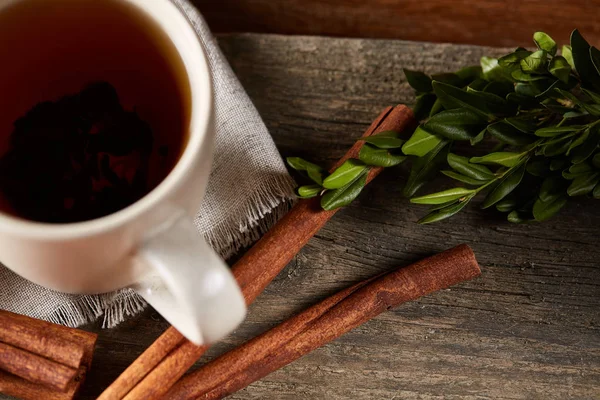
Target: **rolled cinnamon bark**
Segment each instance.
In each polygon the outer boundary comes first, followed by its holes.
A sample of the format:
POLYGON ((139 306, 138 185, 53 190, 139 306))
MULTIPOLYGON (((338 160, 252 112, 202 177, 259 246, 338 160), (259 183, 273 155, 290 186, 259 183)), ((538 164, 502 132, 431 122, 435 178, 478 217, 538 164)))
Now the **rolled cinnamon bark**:
POLYGON ((0 369, 22 378, 28 381, 61 391, 66 390, 68 384, 74 379, 77 374, 77 369, 69 367, 43 357, 1 342, 0 343, 0 369))
POLYGON ((83 382, 86 372, 91 366, 97 335, 95 334, 0 310, 0 392, 27 400, 70 400, 75 396, 83 382))
POLYGON ((87 367, 82 365, 78 370, 77 376, 70 382, 65 391, 60 391, 30 382, 7 372, 0 370, 0 392, 24 400, 72 400, 78 393, 85 378, 87 367))
POLYGON ((466 245, 461 245, 413 264, 368 281, 341 292, 312 307, 265 333, 209 363, 185 377, 170 390, 164 398, 172 400, 195 399, 220 399, 245 387, 255 381, 284 366, 391 308, 424 295, 476 277, 481 273, 472 250, 466 245))
MULTIPOLYGON (((82 362, 84 355, 84 344, 80 342, 82 337, 75 333, 73 329, 36 319, 2 310, 0 310, 0 342, 8 344, 28 351, 73 368, 78 368, 82 362)), ((95 342, 95 335, 87 334, 93 336, 95 342)))

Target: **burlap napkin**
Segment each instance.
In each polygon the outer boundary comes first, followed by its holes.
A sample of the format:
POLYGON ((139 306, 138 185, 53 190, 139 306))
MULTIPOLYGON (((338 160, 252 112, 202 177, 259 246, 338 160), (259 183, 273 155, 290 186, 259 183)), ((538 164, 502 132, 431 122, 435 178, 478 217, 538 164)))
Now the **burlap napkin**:
MULTIPOLYGON (((293 195, 293 182, 287 173, 281 158, 262 120, 225 59, 200 14, 185 0, 172 0, 188 17, 198 34, 208 55, 214 87, 216 116, 216 141, 214 161, 206 195, 195 221, 199 230, 213 247, 224 257, 228 257, 238 249, 251 243, 285 212, 288 204, 293 195)), ((127 317, 140 312, 146 305, 143 299, 129 289, 96 296, 68 295, 46 289, 29 282, 0 265, 0 308, 74 327, 103 316, 105 327, 113 327, 127 317)))

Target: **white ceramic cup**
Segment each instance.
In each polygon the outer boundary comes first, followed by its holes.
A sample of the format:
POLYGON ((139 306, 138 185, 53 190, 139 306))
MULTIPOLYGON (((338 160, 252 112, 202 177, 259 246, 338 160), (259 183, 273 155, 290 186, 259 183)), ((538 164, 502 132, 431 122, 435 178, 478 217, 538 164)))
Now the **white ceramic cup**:
MULTIPOLYGON (((48 224, 32 222, 0 213, 0 261, 18 274, 35 283, 62 292, 87 294, 102 293, 126 287, 132 287, 189 340, 197 344, 212 343, 228 334, 245 318, 246 308, 244 298, 231 272, 221 259, 206 243, 196 229, 192 221, 202 199, 210 172, 214 137, 212 84, 206 57, 198 37, 189 22, 169 0, 121 0, 130 3, 155 21, 176 47, 185 66, 191 90, 191 113, 188 142, 177 164, 166 178, 152 191, 137 202, 113 214, 94 220, 69 224, 48 224)), ((4 6, 21 0, 3 0, 4 6)))

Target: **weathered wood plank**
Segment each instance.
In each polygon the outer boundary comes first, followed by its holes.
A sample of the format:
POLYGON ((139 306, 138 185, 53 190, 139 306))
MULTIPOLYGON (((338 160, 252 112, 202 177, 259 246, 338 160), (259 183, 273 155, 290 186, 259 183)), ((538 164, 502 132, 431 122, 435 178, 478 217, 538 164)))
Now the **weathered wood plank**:
MULTIPOLYGON (((411 204, 400 196, 406 173, 400 168, 385 172, 366 189, 357 202, 341 212, 314 238, 250 309, 248 320, 229 338, 211 350, 206 360, 265 330, 320 299, 350 283, 463 242, 471 243, 484 270, 481 278, 403 306, 376 319, 234 395, 234 399, 600 399, 600 250, 597 244, 600 233, 600 210, 592 199, 571 205, 558 217, 543 224, 511 225, 493 213, 471 208, 451 220, 436 225, 418 226, 415 222, 425 209, 411 204)), ((334 161, 350 146, 381 108, 394 103, 411 103, 415 100, 402 75, 402 67, 438 72, 453 70, 495 50, 465 46, 436 45, 384 40, 357 40, 261 35, 222 36, 219 40, 234 69, 259 110, 283 155, 299 155, 324 164, 334 161)), ((113 330, 93 329, 101 334, 94 367, 89 375, 84 398, 93 398, 166 328, 166 323, 151 310, 113 330)))
POLYGON ((571 29, 578 28, 593 42, 598 43, 600 39, 600 30, 593 16, 597 14, 597 3, 589 0, 480 0, 468 3, 449 0, 405 0, 399 1, 379 0, 228 0, 193 0, 205 16, 212 29, 217 32, 244 32, 382 38, 439 42, 463 43, 496 46, 530 46, 532 34, 539 29, 546 32, 562 43, 567 43, 571 29))

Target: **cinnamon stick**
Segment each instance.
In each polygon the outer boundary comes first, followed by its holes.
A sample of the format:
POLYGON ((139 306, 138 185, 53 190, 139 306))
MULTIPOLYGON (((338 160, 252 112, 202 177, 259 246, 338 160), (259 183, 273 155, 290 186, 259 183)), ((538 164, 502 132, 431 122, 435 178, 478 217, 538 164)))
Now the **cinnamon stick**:
POLYGON ((78 370, 77 375, 69 384, 65 391, 51 389, 41 385, 35 384, 4 371, 0 371, 0 392, 24 400, 71 400, 76 396, 80 389, 85 378, 87 367, 82 365, 78 370))
MULTIPOLYGON (((326 211, 321 208, 317 198, 300 201, 234 265, 232 271, 241 288, 247 303, 251 304, 254 300, 291 260, 318 230, 334 215, 337 210, 326 211)), ((172 326, 152 345, 100 396, 98 400, 142 400, 159 398, 189 369, 206 350, 209 346, 197 346, 184 339, 172 326), (164 353, 169 354, 162 359, 164 353)), ((414 124, 413 112, 404 105, 394 107, 388 107, 375 119, 363 136, 368 136, 387 130, 401 131, 414 124)), ((363 142, 358 142, 332 167, 332 171, 349 158, 357 157, 363 142)), ((373 168, 368 175, 367 184, 381 172, 383 168, 373 168)))
POLYGON ((361 286, 340 292, 241 346, 209 363, 184 378, 170 390, 164 398, 178 400, 195 398, 208 399, 220 399, 240 389, 333 340, 384 311, 403 303, 420 297, 427 294, 473 278, 480 274, 480 270, 472 250, 466 245, 459 246, 366 282, 361 286))
POLYGON ((86 342, 93 338, 95 343, 95 335, 91 334, 83 335, 78 334, 76 330, 55 324, 2 310, 0 310, 0 341, 28 351, 73 368, 78 368, 82 362, 85 350, 81 338, 86 342))
POLYGON ((66 390, 67 386, 75 377, 78 371, 75 369, 10 345, 0 342, 0 369, 8 372, 34 383, 40 384, 60 391, 66 390))
POLYGON ((97 336, 95 334, 0 310, 0 393, 4 393, 27 400, 68 400, 74 397, 83 383, 86 372, 90 368, 97 336))

